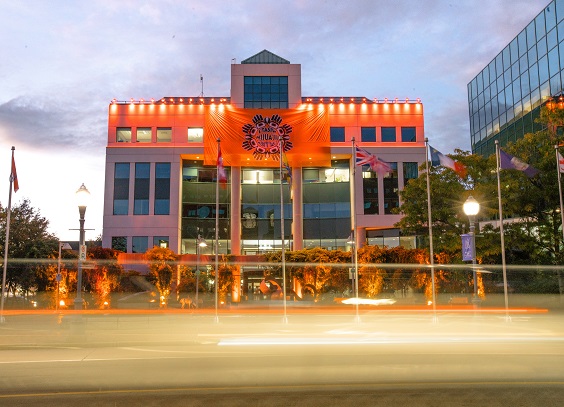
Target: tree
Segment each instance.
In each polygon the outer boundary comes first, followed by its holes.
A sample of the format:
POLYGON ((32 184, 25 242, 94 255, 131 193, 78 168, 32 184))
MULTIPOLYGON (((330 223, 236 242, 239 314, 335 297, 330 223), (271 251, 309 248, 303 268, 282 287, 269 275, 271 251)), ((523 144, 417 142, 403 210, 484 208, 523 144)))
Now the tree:
MULTIPOLYGON (((56 259, 58 255, 58 239, 52 234, 48 232, 49 221, 41 216, 39 211, 32 207, 29 199, 24 199, 17 205, 11 208, 11 219, 8 252, 9 261, 6 276, 7 288, 13 295, 20 294, 25 294, 38 289, 39 276, 45 273, 48 263, 23 261, 21 259, 56 259)), ((6 229, 7 208, 0 206, 0 245, 4 253, 6 229)))
POLYGON ((86 291, 94 292, 98 308, 109 308, 111 305, 111 292, 115 291, 119 286, 119 280, 123 270, 122 266, 118 264, 117 259, 119 252, 112 249, 94 246, 89 249, 88 254, 88 259, 96 260, 94 269, 89 270, 85 270, 86 291))
POLYGON ((168 303, 170 295, 174 272, 174 267, 178 258, 178 257, 171 249, 155 246, 144 254, 148 263, 150 271, 149 277, 154 283, 160 295, 160 303, 161 307, 166 307, 168 303))

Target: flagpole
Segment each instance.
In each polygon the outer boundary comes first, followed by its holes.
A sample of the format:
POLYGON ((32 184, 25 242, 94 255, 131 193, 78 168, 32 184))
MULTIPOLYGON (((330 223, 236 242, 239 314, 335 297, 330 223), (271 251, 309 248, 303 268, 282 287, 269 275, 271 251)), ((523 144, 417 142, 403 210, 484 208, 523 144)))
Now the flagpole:
MULTIPOLYGON (((563 238, 562 242, 564 242, 564 206, 563 201, 561 181, 560 160, 559 154, 558 145, 555 145, 556 162, 556 166, 558 178, 559 196, 560 203, 561 225, 562 230, 563 238)), ((557 272, 558 274, 559 292, 562 297, 563 291, 563 285, 561 273, 559 269, 557 272)))
POLYGON ((358 281, 359 277, 358 268, 358 250, 357 227, 356 204, 356 160, 355 139, 353 136, 352 141, 352 151, 351 162, 353 166, 352 189, 352 215, 353 225, 352 236, 354 255, 354 270, 355 294, 356 298, 355 305, 355 321, 360 324, 359 307, 359 286, 358 281))
POLYGON ((496 170, 497 178, 498 200, 500 227, 501 248, 502 266, 503 279, 504 293, 504 300, 506 316, 505 317, 506 322, 512 321, 509 315, 508 302, 508 296, 507 275, 506 268, 505 247, 504 238, 503 217, 502 208, 501 191, 500 174, 501 160, 500 153, 499 140, 495 140, 496 152, 496 170))
POLYGON ((283 323, 288 324, 287 314, 286 291, 286 276, 285 253, 285 227, 284 213, 283 186, 283 140, 281 136, 279 138, 280 160, 280 201, 281 223, 281 261, 282 267, 283 287, 282 291, 283 297, 283 323))
POLYGON ((4 259, 3 266, 1 298, 0 303, 0 323, 4 323, 5 321, 3 314, 4 312, 4 307, 6 287, 7 265, 9 242, 9 238, 11 218, 11 211, 12 189, 14 178, 13 170, 14 156, 15 147, 12 145, 12 156, 10 173, 9 182, 9 194, 7 211, 6 222, 6 229, 4 251, 4 259))
POLYGON ((427 206, 428 218, 429 240, 430 264, 431 269, 432 291, 433 320, 434 324, 438 322, 436 310, 435 276, 434 263, 434 257, 433 238, 432 225, 431 202, 430 186, 429 165, 429 149, 428 138, 425 138, 426 150, 426 172, 427 194, 427 206))
POLYGON ((214 281, 215 295, 215 322, 218 323, 219 322, 218 309, 218 293, 219 277, 218 279, 219 271, 219 263, 218 258, 219 244, 219 186, 220 170, 219 166, 220 140, 218 137, 217 141, 218 155, 216 174, 216 190, 215 223, 215 277, 214 281))

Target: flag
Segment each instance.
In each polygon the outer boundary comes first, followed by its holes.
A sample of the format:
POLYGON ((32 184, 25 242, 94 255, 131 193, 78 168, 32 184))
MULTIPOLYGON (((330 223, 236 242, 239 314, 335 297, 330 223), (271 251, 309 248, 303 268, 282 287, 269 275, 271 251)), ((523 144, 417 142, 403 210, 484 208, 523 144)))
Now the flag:
POLYGON ((431 156, 431 165, 435 167, 437 166, 441 166, 452 169, 456 173, 462 178, 466 176, 467 171, 465 166, 461 163, 454 160, 449 157, 444 155, 440 152, 429 145, 430 152, 431 156))
POLYGON ((558 168, 560 173, 564 173, 564 159, 560 153, 558 151, 558 168))
POLYGON ((287 181, 291 190, 292 180, 292 170, 287 159, 287 158, 286 154, 282 151, 282 166, 286 173, 284 177, 287 181))
POLYGON ((16 169, 15 160, 13 155, 12 154, 12 159, 11 170, 10 179, 13 183, 13 188, 14 192, 17 192, 19 190, 19 186, 16 169))
POLYGON ((226 188, 227 181, 227 177, 223 162, 223 158, 222 156, 221 149, 218 142, 218 150, 217 165, 218 181, 222 187, 222 188, 226 188))
POLYGON ((522 172, 530 178, 534 177, 539 171, 528 164, 513 156, 505 152, 501 149, 499 149, 500 155, 500 169, 515 169, 522 172))
POLYGON ((356 165, 369 165, 371 169, 379 175, 383 176, 394 171, 390 164, 380 159, 374 155, 363 149, 356 146, 356 165))

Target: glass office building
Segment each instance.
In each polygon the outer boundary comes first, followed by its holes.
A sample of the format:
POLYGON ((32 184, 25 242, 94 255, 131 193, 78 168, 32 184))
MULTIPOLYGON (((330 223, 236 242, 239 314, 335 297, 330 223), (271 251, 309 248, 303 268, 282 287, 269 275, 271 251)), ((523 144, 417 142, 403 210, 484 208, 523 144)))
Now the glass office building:
POLYGON ((540 107, 552 96, 561 95, 564 81, 564 0, 553 0, 468 84, 468 95, 472 152, 486 156, 495 153, 495 140, 499 140, 501 146, 513 142, 527 134, 539 130, 541 126, 534 121, 540 115, 540 107))

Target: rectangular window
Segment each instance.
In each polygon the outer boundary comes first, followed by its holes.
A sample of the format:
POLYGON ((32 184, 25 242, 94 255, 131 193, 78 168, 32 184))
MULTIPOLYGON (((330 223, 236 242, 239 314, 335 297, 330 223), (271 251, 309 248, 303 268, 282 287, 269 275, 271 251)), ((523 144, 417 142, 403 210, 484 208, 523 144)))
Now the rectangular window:
POLYGON ((154 214, 157 215, 168 215, 170 212, 170 183, 171 163, 155 163, 155 191, 154 214))
POLYGON ((114 200, 113 205, 113 215, 128 215, 129 197, 129 181, 130 163, 115 163, 114 182, 114 187, 113 196, 114 200))
POLYGON ((189 143, 202 143, 203 141, 203 128, 188 128, 188 139, 187 139, 189 143))
POLYGON ((169 248, 169 237, 167 236, 154 236, 153 239, 153 247, 169 248))
POLYGON ((288 76, 244 76, 244 108, 288 108, 288 76))
POLYGON ((415 142, 416 140, 416 128, 414 127, 401 127, 401 141, 404 142, 415 142))
POLYGON ((396 128, 394 127, 382 127, 381 131, 382 133, 382 142, 396 142, 396 128))
POLYGON ((376 128, 374 127, 362 127, 361 130, 361 141, 364 142, 376 142, 376 128))
POLYGON ((127 252, 127 237, 121 236, 113 236, 111 242, 111 247, 113 250, 117 250, 123 252, 127 252))
POLYGON ((118 127, 116 130, 116 141, 119 142, 131 142, 131 128, 129 127, 118 127))
POLYGON ((343 127, 330 127, 330 141, 333 142, 345 142, 345 128, 343 127))
POLYGON ((145 253, 148 249, 148 237, 146 236, 133 236, 132 239, 132 253, 145 253))
POLYGON ((377 174, 370 170, 369 166, 363 166, 362 170, 363 186, 363 214, 379 214, 378 181, 377 174))
POLYGON ((418 178, 418 166, 416 162, 404 162, 403 165, 404 183, 404 187, 405 187, 410 179, 414 179, 418 178))
POLYGON ((150 143, 152 140, 152 130, 149 126, 149 128, 137 128, 136 139, 137 142, 142 143, 150 143))
POLYGON ((149 194, 150 172, 150 163, 136 163, 135 168, 134 200, 134 215, 149 215, 149 194))
POLYGON ((165 142, 171 142, 172 140, 172 128, 168 127, 166 128, 157 128, 157 141, 158 143, 165 142))
POLYGON ((384 194, 384 214, 393 214, 393 209, 399 207, 399 192, 398 183, 397 162, 392 162, 388 164, 390 164, 394 171, 386 175, 383 180, 384 194))

